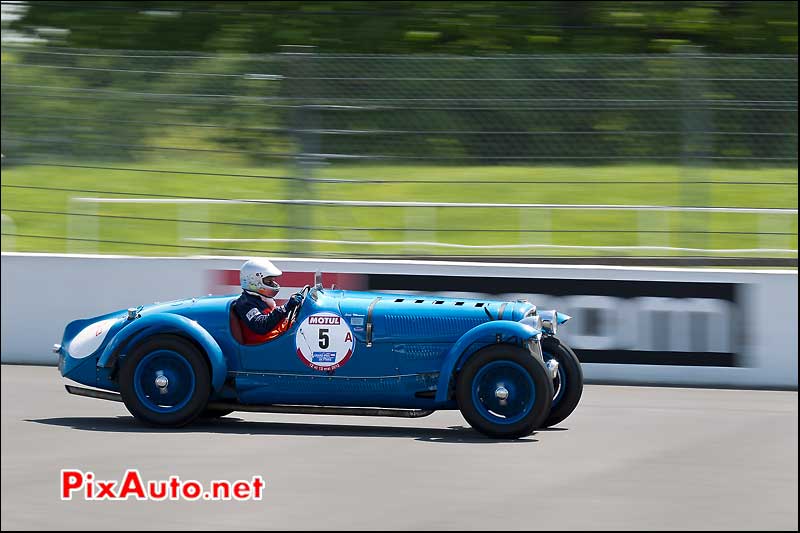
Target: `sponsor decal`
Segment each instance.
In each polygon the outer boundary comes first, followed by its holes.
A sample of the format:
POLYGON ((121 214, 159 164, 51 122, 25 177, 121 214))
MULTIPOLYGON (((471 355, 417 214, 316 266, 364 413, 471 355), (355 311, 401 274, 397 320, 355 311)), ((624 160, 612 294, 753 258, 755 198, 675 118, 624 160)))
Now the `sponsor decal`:
POLYGON ((312 357, 312 362, 317 363, 331 363, 335 362, 336 356, 336 352, 313 352, 312 357))
POLYGON ((339 316, 329 312, 322 312, 307 317, 300 325, 295 336, 296 348, 296 353, 303 363, 314 370, 331 372, 339 368, 347 362, 353 353, 354 345, 354 339, 351 331, 346 322, 339 316))
POLYGON ((341 319, 337 316, 323 315, 319 314, 317 315, 313 315, 308 318, 309 325, 339 325, 341 319))
POLYGON ((542 310, 554 309, 572 316, 573 320, 559 329, 557 336, 571 346, 583 363, 734 367, 743 365, 740 347, 745 345, 744 330, 737 318, 743 315, 740 296, 742 285, 738 283, 528 278, 524 279, 457 276, 430 276, 369 274, 369 290, 427 293, 460 298, 472 298, 508 301, 526 299, 542 310), (475 293, 470 290, 479 285, 485 292, 475 293))
POLYGON ((258 316, 262 314, 257 308, 252 308, 246 315, 246 316, 248 320, 252 320, 253 318, 258 316))

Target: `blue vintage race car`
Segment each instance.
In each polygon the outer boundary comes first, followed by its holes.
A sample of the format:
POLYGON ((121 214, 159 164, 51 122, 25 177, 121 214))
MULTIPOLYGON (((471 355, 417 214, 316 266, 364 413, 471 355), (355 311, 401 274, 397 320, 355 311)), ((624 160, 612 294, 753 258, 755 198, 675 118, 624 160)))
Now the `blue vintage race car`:
POLYGON ((53 346, 59 356, 58 369, 63 376, 92 388, 65 386, 73 394, 123 402, 138 420, 151 425, 178 427, 202 417, 218 417, 236 411, 421 417, 441 409, 458 409, 476 430, 496 438, 519 438, 562 421, 577 407, 583 388, 582 368, 573 351, 555 337, 557 326, 571 317, 554 311, 541 312, 529 301, 492 301, 326 289, 319 283, 302 289, 303 303, 291 312, 286 332, 258 345, 244 345, 239 319, 231 308, 236 296, 195 298, 129 309, 71 323, 66 327, 61 344, 53 346))

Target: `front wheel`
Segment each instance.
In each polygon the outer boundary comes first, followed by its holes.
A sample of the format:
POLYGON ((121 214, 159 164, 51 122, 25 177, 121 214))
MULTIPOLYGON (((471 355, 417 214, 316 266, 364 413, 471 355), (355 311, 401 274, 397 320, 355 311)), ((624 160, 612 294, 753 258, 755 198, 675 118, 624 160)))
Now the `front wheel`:
POLYGON ((137 419, 151 425, 173 427, 178 427, 188 424, 202 414, 206 408, 211 390, 210 376, 204 357, 193 344, 181 337, 173 335, 157 335, 146 340, 134 348, 123 361, 119 376, 120 393, 127 408, 137 419))
POLYGON ((473 354, 458 374, 456 384, 456 398, 462 414, 472 427, 489 437, 513 439, 529 435, 544 422, 550 411, 553 397, 553 384, 544 364, 527 350, 518 346, 498 344, 486 347, 473 354))
POLYGON ((553 379, 554 395, 552 409, 541 427, 551 427, 563 421, 574 411, 580 400, 583 389, 583 377, 581 365, 573 350, 555 337, 543 337, 542 342, 542 350, 545 361, 553 358, 559 363, 557 374, 553 379))

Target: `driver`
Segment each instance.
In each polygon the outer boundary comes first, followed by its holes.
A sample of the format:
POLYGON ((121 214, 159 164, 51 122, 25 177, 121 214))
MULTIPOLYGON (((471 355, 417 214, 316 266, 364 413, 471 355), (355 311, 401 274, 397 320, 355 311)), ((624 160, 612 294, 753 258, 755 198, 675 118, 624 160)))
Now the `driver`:
POLYGON ((264 259, 251 259, 242 266, 240 272, 240 281, 243 292, 233 304, 233 309, 246 327, 241 328, 245 343, 256 343, 265 341, 264 335, 274 330, 280 325, 281 334, 289 325, 286 321, 289 312, 301 303, 302 297, 300 293, 296 293, 282 306, 276 306, 274 298, 278 293, 280 286, 274 279, 283 273, 268 260, 264 259))

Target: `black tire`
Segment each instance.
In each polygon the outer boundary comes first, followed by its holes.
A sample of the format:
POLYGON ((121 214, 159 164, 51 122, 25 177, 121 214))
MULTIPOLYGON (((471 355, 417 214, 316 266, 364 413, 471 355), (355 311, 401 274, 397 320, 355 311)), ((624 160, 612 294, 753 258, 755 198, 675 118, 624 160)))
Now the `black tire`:
POLYGON ((563 377, 563 383, 560 376, 554 380, 555 397, 559 386, 564 388, 557 400, 554 396, 554 401, 551 412, 541 427, 550 427, 558 424, 567 418, 576 408, 582 395, 583 387, 583 377, 581 365, 573 350, 568 346, 554 337, 543 337, 542 342, 542 349, 546 360, 551 356, 558 360, 560 373, 563 377))
POLYGON ((127 408, 134 417, 148 425, 168 427, 180 427, 190 423, 205 411, 211 392, 211 381, 208 366, 203 355, 192 343, 181 337, 173 335, 157 335, 145 340, 134 348, 123 361, 119 376, 120 393, 127 408), (175 362, 185 374, 193 378, 193 386, 187 388, 187 393, 181 397, 185 399, 175 407, 181 406, 171 412, 159 412, 149 403, 151 398, 158 399, 157 395, 148 395, 142 392, 142 386, 136 386, 137 367, 143 366, 138 377, 142 382, 148 383, 151 376, 144 375, 154 357, 161 351, 168 351, 170 360, 175 362))
POLYGON ((456 378, 456 399, 463 416, 474 429, 492 438, 515 439, 530 435, 536 428, 541 427, 549 413, 553 397, 553 384, 544 364, 527 350, 521 347, 507 344, 498 344, 485 347, 473 354, 465 364, 456 378), (499 423, 486 416, 473 401, 473 388, 478 396, 478 383, 473 383, 483 367, 498 362, 513 363, 523 368, 534 384, 533 405, 524 417, 514 423, 499 423))
POLYGON ((230 414, 235 411, 228 409, 220 409, 206 408, 201 414, 198 418, 205 419, 214 419, 221 418, 230 414))

